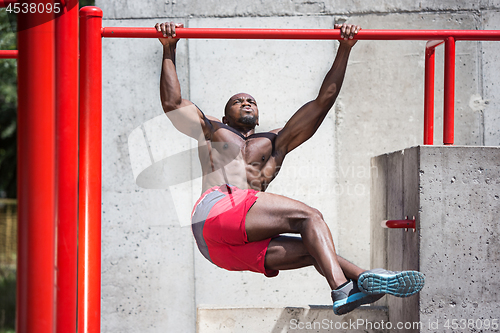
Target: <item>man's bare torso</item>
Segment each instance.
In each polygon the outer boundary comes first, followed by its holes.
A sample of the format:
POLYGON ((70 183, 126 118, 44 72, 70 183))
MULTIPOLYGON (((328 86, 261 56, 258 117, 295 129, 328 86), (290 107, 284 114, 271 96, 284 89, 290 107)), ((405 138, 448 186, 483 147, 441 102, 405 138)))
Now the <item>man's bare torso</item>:
POLYGON ((211 122, 210 135, 203 140, 199 140, 199 157, 203 172, 203 192, 214 186, 225 184, 233 185, 243 189, 250 188, 260 191, 265 191, 270 182, 275 178, 283 161, 283 156, 273 148, 279 129, 268 132, 251 134, 246 137, 234 129, 212 118, 211 122))

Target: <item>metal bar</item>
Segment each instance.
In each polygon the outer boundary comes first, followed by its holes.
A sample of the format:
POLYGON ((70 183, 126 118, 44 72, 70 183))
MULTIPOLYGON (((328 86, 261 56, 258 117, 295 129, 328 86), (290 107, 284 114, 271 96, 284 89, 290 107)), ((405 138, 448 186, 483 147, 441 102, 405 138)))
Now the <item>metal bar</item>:
POLYGON ((102 144, 101 135, 102 81, 101 77, 102 65, 102 49, 101 32, 103 11, 96 7, 83 7, 80 11, 80 100, 79 104, 80 118, 79 204, 79 238, 78 269, 78 333, 100 333, 100 303, 101 261, 101 160, 102 144))
POLYGON ((453 37, 449 37, 445 43, 445 57, 444 80, 444 109, 443 124, 444 122, 443 141, 444 145, 454 145, 454 108, 455 86, 455 40, 453 37))
MULTIPOLYGON (((316 39, 323 40, 340 39, 340 29, 258 29, 236 28, 176 28, 177 38, 227 39, 316 39)), ((500 30, 375 30, 363 29, 356 35, 356 39, 361 40, 435 40, 439 39, 443 40, 451 36, 458 40, 500 40, 500 30)), ((163 36, 153 28, 115 27, 104 27, 102 30, 102 37, 129 38, 157 38, 163 36)))
MULTIPOLYGON (((55 332, 55 191, 55 91, 54 22, 52 13, 19 13, 18 18, 18 47, 19 51, 18 64, 18 193, 18 252, 17 275, 17 315, 16 332, 22 333, 35 332, 55 332)), ((52 1, 42 0, 33 3, 44 4, 52 1)))
POLYGON ((18 0, 0 0, 0 8, 5 7, 6 7, 10 4, 14 4, 18 2, 18 0))
POLYGON ((77 295, 77 242, 78 166, 78 0, 70 0, 61 8, 62 14, 55 19, 56 53, 56 136, 57 157, 56 161, 57 177, 57 285, 56 325, 57 333, 65 333, 76 332, 77 295))
POLYGON ((415 229, 416 224, 415 223, 415 219, 409 220, 410 219, 407 219, 403 220, 388 220, 382 221, 381 226, 385 228, 406 228, 404 229, 410 228, 415 229))
POLYGON ((17 59, 18 57, 18 50, 0 50, 0 59, 17 59))
POLYGON ((425 66, 424 99, 424 145, 433 145, 434 129, 434 92, 435 70, 435 47, 445 42, 443 41, 430 41, 426 44, 425 59, 425 66))

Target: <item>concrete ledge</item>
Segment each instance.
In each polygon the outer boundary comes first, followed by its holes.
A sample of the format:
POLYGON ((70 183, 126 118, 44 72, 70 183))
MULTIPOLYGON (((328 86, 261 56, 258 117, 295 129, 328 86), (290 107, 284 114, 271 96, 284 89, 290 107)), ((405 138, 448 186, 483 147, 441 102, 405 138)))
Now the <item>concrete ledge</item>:
POLYGON ((422 322, 421 330, 413 329, 404 332, 442 332, 452 320, 462 323, 471 319, 479 326, 484 322, 499 321, 498 306, 500 299, 498 277, 500 258, 500 229, 498 221, 500 210, 500 147, 420 146, 382 155, 372 158, 371 229, 372 267, 383 267, 393 270, 417 269, 426 275, 425 286, 419 294, 406 298, 386 297, 391 322, 422 322), (380 221, 387 219, 403 219, 407 216, 416 218, 416 232, 394 229, 388 230, 380 228, 380 221))
POLYGON ((248 308, 238 307, 234 308, 204 307, 197 307, 197 333, 210 333, 214 332, 229 333, 257 332, 261 333, 302 332, 354 332, 389 332, 389 330, 381 329, 388 320, 388 312, 386 307, 363 306, 343 316, 335 316, 331 306, 311 306, 300 307, 254 307, 248 308))

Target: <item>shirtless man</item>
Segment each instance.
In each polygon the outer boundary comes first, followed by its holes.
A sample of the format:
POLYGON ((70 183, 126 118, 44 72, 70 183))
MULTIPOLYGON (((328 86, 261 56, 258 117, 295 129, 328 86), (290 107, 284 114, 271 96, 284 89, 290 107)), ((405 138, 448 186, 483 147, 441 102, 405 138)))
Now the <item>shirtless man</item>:
POLYGON ((265 133, 255 133, 255 128, 259 123, 259 111, 255 100, 250 94, 240 93, 233 96, 227 102, 222 120, 206 115, 191 102, 182 98, 175 65, 177 39, 175 29, 184 25, 167 22, 154 26, 162 35, 163 55, 160 85, 160 92, 163 109, 176 128, 181 132, 197 140, 199 144, 199 156, 203 174, 203 193, 193 209, 192 229, 201 253, 214 264, 228 270, 246 270, 263 273, 268 277, 276 276, 280 270, 295 269, 312 265, 325 277, 332 291, 333 307, 335 314, 344 314, 363 304, 373 303, 387 293, 400 297, 412 296, 423 288, 424 278, 421 273, 412 271, 392 272, 381 269, 367 271, 337 256, 330 231, 319 211, 301 202, 283 196, 264 192, 269 184, 276 176, 287 154, 306 141, 315 133, 333 105, 340 91, 352 47, 356 44, 355 36, 360 30, 359 26, 343 24, 334 26, 340 30, 342 39, 333 64, 322 84, 317 97, 300 108, 282 128, 265 133), (284 233, 296 233, 301 237, 279 236, 284 233))

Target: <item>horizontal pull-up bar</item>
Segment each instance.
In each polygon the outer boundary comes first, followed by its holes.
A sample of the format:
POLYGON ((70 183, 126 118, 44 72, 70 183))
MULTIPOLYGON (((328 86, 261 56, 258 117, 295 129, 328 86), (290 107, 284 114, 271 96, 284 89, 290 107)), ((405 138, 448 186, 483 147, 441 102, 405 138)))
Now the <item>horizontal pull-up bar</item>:
MULTIPOLYGON (((176 33, 178 38, 221 39, 298 39, 335 40, 341 39, 339 29, 266 29, 244 28, 177 28, 176 33)), ((441 40, 449 37, 453 37, 457 40, 480 41, 496 41, 500 40, 500 30, 372 30, 366 29, 359 32, 356 36, 357 40, 441 40)), ((102 37, 129 38, 155 38, 162 37, 162 34, 153 28, 113 27, 103 27, 101 33, 102 37)))

